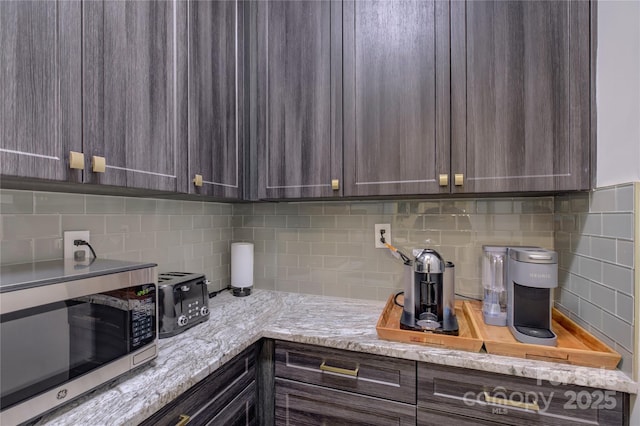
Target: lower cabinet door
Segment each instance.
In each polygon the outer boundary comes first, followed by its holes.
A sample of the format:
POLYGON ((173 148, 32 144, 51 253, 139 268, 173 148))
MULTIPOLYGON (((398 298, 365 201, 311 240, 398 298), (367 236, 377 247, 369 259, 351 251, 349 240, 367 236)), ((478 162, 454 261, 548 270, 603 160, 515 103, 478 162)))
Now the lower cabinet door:
POLYGON ((368 396, 359 395, 348 392, 276 378, 276 401, 275 406, 276 416, 276 425, 294 425, 298 426, 315 425, 365 425, 369 426, 406 425, 416 425, 416 406, 368 396))
POLYGON ((431 411, 421 408, 417 408, 417 426, 441 426, 445 425, 466 426, 491 426, 504 425, 500 423, 493 420, 486 420, 458 415, 449 413, 444 413, 435 411, 431 411))
POLYGON ((248 387, 230 403, 215 416, 206 426, 251 426, 257 424, 256 405, 256 384, 254 382, 248 387))

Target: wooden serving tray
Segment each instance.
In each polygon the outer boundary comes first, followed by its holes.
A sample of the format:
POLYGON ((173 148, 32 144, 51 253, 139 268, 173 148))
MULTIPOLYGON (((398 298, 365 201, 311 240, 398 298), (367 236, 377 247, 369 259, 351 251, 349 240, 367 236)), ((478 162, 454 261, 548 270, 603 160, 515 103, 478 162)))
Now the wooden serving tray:
POLYGON ((610 369, 615 369, 621 359, 620 355, 559 311, 554 308, 552 312, 552 329, 557 336, 557 346, 553 347, 541 345, 521 343, 516 340, 507 327, 494 326, 485 324, 482 314, 482 302, 476 301, 464 301, 464 309, 470 313, 470 318, 483 341, 487 353, 522 358, 555 362, 583 366, 610 369))
MULTIPOLYGON (((394 293, 389 298, 379 319, 376 328, 379 337, 386 340, 411 343, 415 343, 452 349, 456 349, 477 352, 481 350, 483 342, 477 330, 470 319, 468 313, 463 311, 463 305, 462 301, 456 301, 455 307, 459 328, 459 335, 457 336, 438 334, 400 329, 400 319, 402 312, 402 308, 394 303, 394 293)), ((398 302, 403 303, 403 296, 398 296, 398 302)))

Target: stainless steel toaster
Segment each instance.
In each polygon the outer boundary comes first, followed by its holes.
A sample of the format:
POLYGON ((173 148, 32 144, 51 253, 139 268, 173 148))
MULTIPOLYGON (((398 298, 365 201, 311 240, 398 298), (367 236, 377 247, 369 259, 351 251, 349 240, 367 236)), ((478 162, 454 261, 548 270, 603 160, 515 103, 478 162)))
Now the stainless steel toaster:
POLYGON ((158 274, 158 296, 159 338, 164 338, 176 335, 193 326, 208 320, 209 316, 207 282, 206 276, 202 274, 183 272, 168 272, 158 274))

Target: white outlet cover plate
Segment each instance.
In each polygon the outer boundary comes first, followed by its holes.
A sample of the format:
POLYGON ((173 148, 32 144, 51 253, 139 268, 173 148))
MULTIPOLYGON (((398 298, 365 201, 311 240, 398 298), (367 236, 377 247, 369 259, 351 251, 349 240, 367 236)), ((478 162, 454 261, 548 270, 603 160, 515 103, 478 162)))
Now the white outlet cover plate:
POLYGON ((85 251, 85 259, 90 259, 92 256, 90 250, 87 246, 74 246, 73 241, 77 239, 81 239, 90 242, 90 231, 87 230, 83 231, 64 231, 63 235, 64 245, 64 259, 74 259, 74 251, 81 250, 85 251))

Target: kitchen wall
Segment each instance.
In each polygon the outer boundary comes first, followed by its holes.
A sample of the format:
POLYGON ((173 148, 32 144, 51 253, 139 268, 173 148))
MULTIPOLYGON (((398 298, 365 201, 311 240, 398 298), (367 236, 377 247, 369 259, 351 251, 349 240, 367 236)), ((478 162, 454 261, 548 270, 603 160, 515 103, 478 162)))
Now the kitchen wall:
POLYGON ((374 249, 374 223, 391 223, 392 244, 409 254, 412 248, 433 247, 456 265, 456 292, 471 297, 481 297, 480 264, 483 244, 502 244, 535 245, 553 249, 553 197, 532 198, 471 199, 414 201, 378 201, 235 204, 233 210, 233 241, 253 241, 255 245, 255 273, 256 287, 295 292, 367 299, 385 300, 393 293, 402 288, 402 263, 391 256, 387 249, 374 249))
POLYGON ((597 123, 597 187, 607 186, 640 180, 640 77, 640 1, 609 0, 597 2, 597 58, 596 79, 597 123))
POLYGON ((100 257, 136 261, 146 261, 158 263, 160 271, 182 270, 203 272, 212 282, 210 290, 225 288, 230 283, 229 260, 229 246, 232 235, 231 220, 232 208, 231 204, 123 197, 9 190, 1 189, 0 194, 0 264, 6 264, 63 258, 62 232, 66 230, 89 230, 91 234, 90 242, 100 257))
POLYGON ((559 254, 559 287, 556 291, 556 306, 623 356, 620 368, 629 374, 633 372, 633 358, 635 350, 636 299, 637 293, 634 275, 638 240, 635 212, 637 208, 637 195, 640 184, 629 184, 601 188, 589 193, 581 193, 555 197, 555 247, 559 254))

